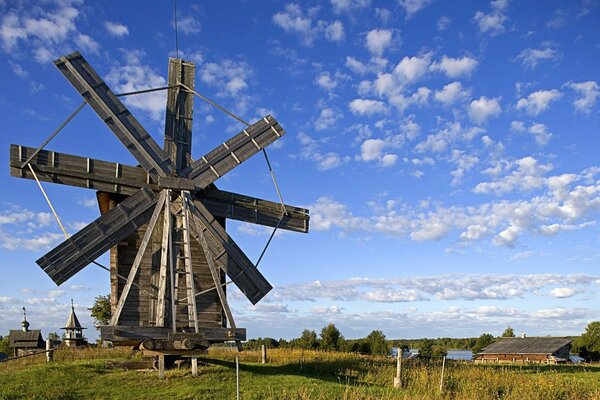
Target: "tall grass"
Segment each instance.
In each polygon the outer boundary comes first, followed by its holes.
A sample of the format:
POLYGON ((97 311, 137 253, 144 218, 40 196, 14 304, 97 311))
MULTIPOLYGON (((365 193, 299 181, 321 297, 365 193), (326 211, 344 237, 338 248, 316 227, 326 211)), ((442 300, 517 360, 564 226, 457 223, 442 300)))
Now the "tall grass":
POLYGON ((545 399, 600 399, 600 366, 563 365, 559 366, 533 365, 485 365, 456 361, 447 361, 443 389, 439 391, 441 360, 409 360, 403 362, 401 389, 393 389, 392 384, 396 369, 395 361, 391 358, 362 356, 357 354, 283 349, 268 349, 268 363, 262 366, 258 350, 239 353, 233 349, 214 346, 201 360, 200 377, 192 378, 188 369, 167 371, 167 380, 157 381, 156 372, 123 371, 106 367, 109 360, 139 359, 140 355, 126 348, 104 349, 94 348, 78 350, 62 349, 55 351, 54 364, 46 364, 43 356, 32 357, 28 364, 19 364, 19 360, 0 364, 0 399, 33 398, 161 398, 165 397, 215 399, 235 398, 235 358, 239 356, 243 399, 343 399, 347 400, 368 399, 545 399))

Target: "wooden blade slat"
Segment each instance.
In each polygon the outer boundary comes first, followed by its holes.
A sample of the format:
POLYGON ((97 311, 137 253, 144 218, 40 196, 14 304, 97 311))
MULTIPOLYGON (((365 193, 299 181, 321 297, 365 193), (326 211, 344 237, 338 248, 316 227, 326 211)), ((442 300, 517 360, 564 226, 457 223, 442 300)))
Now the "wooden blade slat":
POLYGON ((204 206, 201 202, 194 200, 190 210, 193 223, 191 224, 192 232, 197 240, 201 243, 200 235, 203 235, 212 254, 215 264, 224 271, 248 299, 254 305, 273 288, 254 265, 226 232, 225 230, 204 206))
POLYGON ((279 223, 283 213, 281 204, 235 193, 220 190, 213 188, 207 188, 197 197, 214 216, 227 218, 272 227, 278 226, 278 229, 283 229, 298 232, 307 233, 309 226, 309 210, 298 207, 285 205, 285 209, 287 213, 279 223))
POLYGON ((213 182, 285 134, 282 128, 272 116, 268 115, 210 152, 196 161, 189 167, 182 172, 182 175, 194 180, 198 188, 206 188, 209 184, 213 182))
POLYGON ((141 189, 134 195, 129 197, 114 208, 107 212, 35 262, 45 271, 56 284, 60 285, 119 242, 147 222, 157 201, 156 197, 152 191, 145 189, 141 189))
MULTIPOLYGON (((141 187, 158 191, 158 185, 151 183, 148 175, 142 168, 50 151, 42 150, 30 162, 40 181, 50 182, 121 194, 130 195, 138 192, 141 187)), ((35 179, 27 166, 21 169, 21 164, 37 149, 12 144, 10 150, 10 172, 12 176, 29 179, 35 179)))
POLYGON ((155 179, 159 176, 166 176, 174 171, 174 166, 166 154, 158 145, 136 119, 110 89, 78 51, 54 61, 55 65, 117 137, 127 148, 147 172, 155 179))

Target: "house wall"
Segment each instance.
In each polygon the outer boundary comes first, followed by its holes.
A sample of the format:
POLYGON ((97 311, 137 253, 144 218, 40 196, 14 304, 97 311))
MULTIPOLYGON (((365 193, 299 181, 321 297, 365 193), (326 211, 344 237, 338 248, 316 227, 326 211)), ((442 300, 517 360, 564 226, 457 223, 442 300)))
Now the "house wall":
MULTIPOLYGON (((549 364, 557 364, 556 360, 549 354, 484 354, 486 355, 481 355, 475 358, 475 362, 482 363, 526 363, 549 364)), ((568 355, 566 358, 568 359, 568 355)))
MULTIPOLYGON (((117 325, 128 326, 155 326, 157 307, 158 303, 157 299, 159 280, 164 213, 161 213, 141 262, 139 270, 134 281, 138 286, 146 289, 151 295, 142 291, 134 285, 131 288, 117 325)), ((134 233, 112 248, 110 254, 111 278, 111 307, 114 312, 126 281, 117 275, 128 276, 145 232, 148 225, 143 225, 134 233)), ((213 290, 196 297, 199 326, 204 327, 226 327, 226 321, 217 291, 213 290)), ((215 287, 202 247, 191 237, 192 264, 196 293, 215 287)), ((177 320, 188 320, 187 305, 179 305, 177 309, 177 320)), ((179 290, 178 297, 181 301, 185 301, 187 294, 185 290, 179 290)), ((166 303, 167 322, 171 320, 170 313, 170 303, 166 303)), ((118 198, 111 198, 111 208, 118 204, 118 198)), ((225 283, 225 275, 221 270, 221 282, 225 283)), ((167 281, 167 296, 169 296, 170 283, 167 281)), ((221 226, 225 226, 225 219, 220 219, 221 226)), ((185 280, 186 276, 180 274, 180 279, 185 280)), ((178 286, 185 287, 184 281, 178 286)))

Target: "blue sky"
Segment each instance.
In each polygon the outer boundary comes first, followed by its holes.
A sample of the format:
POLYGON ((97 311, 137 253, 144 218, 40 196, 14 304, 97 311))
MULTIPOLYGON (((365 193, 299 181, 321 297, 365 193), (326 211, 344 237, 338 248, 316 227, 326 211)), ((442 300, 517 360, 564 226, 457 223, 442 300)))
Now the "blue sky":
MULTIPOLYGON (((507 325, 530 335, 580 334, 588 322, 600 319, 600 228, 597 222, 600 206, 599 124, 600 120, 600 9, 597 1, 529 1, 333 0, 326 2, 178 2, 179 56, 196 63, 196 89, 252 122, 271 112, 288 134, 267 149, 286 203, 310 208, 311 232, 307 235, 286 232, 276 236, 259 267, 275 289, 254 307, 233 287, 229 293, 237 324, 248 329, 248 336, 296 337, 305 328, 318 329, 333 321, 347 338, 361 337, 378 328, 389 337, 477 336, 484 332, 500 334, 507 325)), ((21 306, 26 306, 32 327, 55 332, 66 322, 71 297, 84 325, 92 326, 86 310, 96 295, 109 293, 108 273, 92 265, 58 288, 34 262, 63 237, 34 182, 8 176, 9 143, 36 147, 80 104, 80 97, 53 66, 52 59, 79 49, 116 93, 165 85, 168 57, 176 56, 172 5, 168 2, 0 1, 0 115, 2 119, 0 197, 0 334, 18 326, 21 306)), ((135 161, 89 108, 85 109, 48 145, 46 149, 135 165, 135 161)), ((43 185, 71 234, 99 216, 94 192, 47 183, 43 185)), ((193 154, 196 159, 239 131, 240 125, 199 100, 195 101, 193 154)), ((263 158, 256 156, 218 181, 220 188, 276 201, 277 196, 263 158)), ((128 97, 126 104, 158 142, 162 142, 165 93, 128 97)), ((271 230, 231 221, 227 229, 252 260, 257 260, 271 230)))

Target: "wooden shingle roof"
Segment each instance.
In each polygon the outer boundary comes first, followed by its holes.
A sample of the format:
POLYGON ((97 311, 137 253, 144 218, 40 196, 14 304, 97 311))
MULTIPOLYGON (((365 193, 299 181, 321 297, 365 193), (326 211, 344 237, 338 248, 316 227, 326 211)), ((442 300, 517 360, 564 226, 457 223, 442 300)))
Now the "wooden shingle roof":
POLYGON ((29 330, 25 332, 21 330, 9 330, 9 347, 36 347, 39 341, 43 340, 41 334, 41 330, 29 330))
POLYGON ((557 351, 563 347, 571 343, 573 339, 554 337, 528 337, 524 338, 518 337, 513 338, 500 338, 495 342, 480 351, 479 354, 551 354, 557 351))

